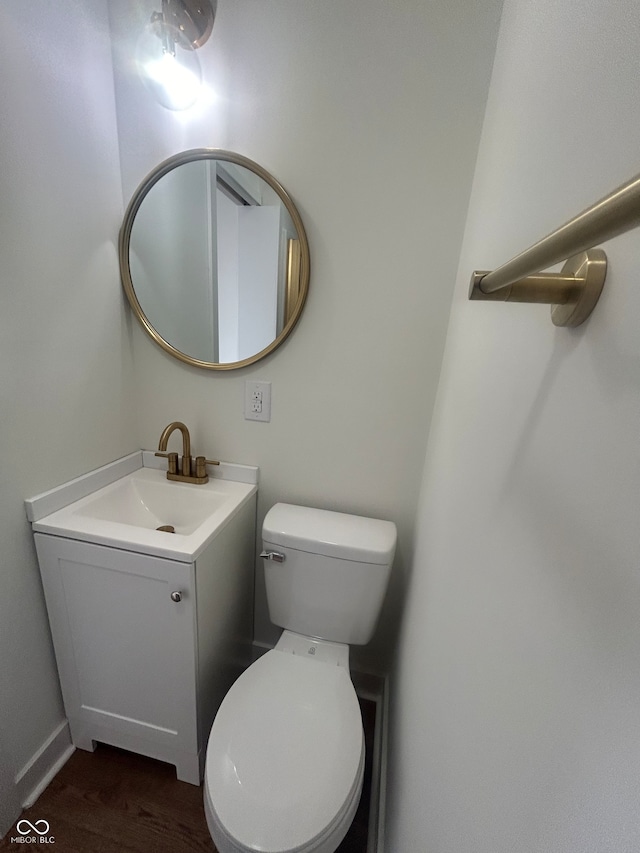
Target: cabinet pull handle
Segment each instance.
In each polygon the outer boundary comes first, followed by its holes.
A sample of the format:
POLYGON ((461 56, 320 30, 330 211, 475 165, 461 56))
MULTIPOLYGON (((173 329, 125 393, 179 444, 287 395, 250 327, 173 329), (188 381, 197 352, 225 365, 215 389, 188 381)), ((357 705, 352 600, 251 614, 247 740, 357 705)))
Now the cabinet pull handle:
POLYGON ((261 558, 280 563, 283 563, 285 560, 285 554, 273 551, 262 551, 260 555, 261 558))
POLYGON ((180 591, 173 591, 170 596, 173 602, 180 602, 182 599, 182 592, 180 591))

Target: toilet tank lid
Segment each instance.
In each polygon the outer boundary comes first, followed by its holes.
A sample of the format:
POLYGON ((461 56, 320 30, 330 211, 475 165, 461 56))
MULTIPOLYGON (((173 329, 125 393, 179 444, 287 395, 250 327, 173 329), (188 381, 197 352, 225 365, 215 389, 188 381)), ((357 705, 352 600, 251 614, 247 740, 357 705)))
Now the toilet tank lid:
POLYGON ((397 537, 396 525, 392 522, 319 509, 277 502, 268 512, 263 522, 263 540, 273 544, 340 559, 377 564, 390 565, 393 560, 397 537))

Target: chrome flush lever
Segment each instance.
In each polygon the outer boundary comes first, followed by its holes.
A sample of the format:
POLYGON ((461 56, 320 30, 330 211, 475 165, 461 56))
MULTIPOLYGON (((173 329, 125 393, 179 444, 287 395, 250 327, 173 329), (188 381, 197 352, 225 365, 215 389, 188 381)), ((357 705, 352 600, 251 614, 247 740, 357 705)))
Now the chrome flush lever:
POLYGON ((285 560, 285 554, 278 552, 265 550, 261 552, 260 557, 274 562, 283 563, 285 560))

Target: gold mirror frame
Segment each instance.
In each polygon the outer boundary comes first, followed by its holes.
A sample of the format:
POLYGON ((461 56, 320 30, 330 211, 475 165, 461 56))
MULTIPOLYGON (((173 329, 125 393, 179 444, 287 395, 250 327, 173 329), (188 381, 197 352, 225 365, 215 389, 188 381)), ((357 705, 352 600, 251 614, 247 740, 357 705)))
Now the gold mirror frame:
POLYGON ((229 370, 241 368, 259 361, 271 353, 285 341, 298 321, 305 303, 308 291, 310 272, 309 248, 306 234, 300 215, 290 196, 275 178, 257 163, 241 155, 221 149, 205 148, 189 150, 168 158, 148 174, 136 190, 126 210, 119 236, 119 260, 122 285, 132 310, 147 334, 164 350, 185 363, 210 370, 229 370), (197 359, 177 349, 158 333, 146 316, 137 298, 132 280, 129 259, 131 233, 136 214, 149 191, 163 176, 179 166, 193 161, 215 159, 244 167, 260 177, 277 193, 292 219, 298 236, 295 247, 289 246, 286 319, 282 331, 269 345, 254 355, 237 362, 217 363, 197 359), (292 306, 295 296, 291 278, 294 273, 298 277, 297 300, 292 306))

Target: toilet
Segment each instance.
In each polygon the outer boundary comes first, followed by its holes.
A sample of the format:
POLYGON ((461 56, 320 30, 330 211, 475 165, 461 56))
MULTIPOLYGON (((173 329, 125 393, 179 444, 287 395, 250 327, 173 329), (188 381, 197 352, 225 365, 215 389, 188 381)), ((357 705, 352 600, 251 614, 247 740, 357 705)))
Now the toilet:
POLYGON ((213 724, 206 753, 204 791, 205 818, 219 853, 334 853, 350 826, 359 803, 363 780, 365 751, 360 707, 349 673, 349 646, 367 644, 373 634, 388 582, 396 544, 396 526, 390 522, 278 502, 266 513, 263 528, 266 591, 271 622, 285 629, 274 649, 263 655, 238 678, 224 698, 213 724))

